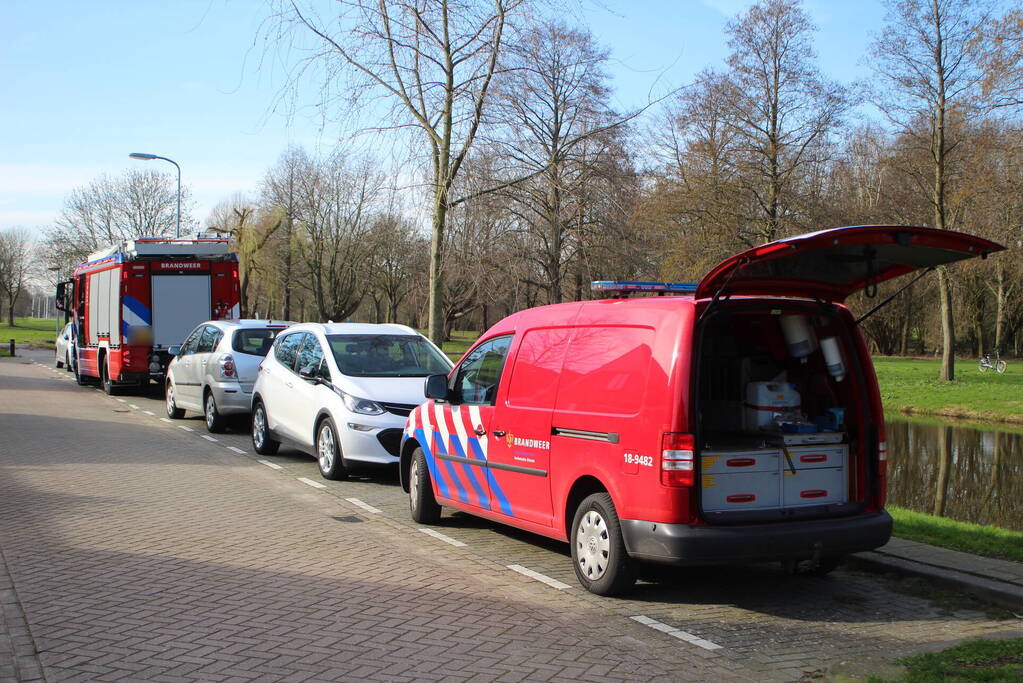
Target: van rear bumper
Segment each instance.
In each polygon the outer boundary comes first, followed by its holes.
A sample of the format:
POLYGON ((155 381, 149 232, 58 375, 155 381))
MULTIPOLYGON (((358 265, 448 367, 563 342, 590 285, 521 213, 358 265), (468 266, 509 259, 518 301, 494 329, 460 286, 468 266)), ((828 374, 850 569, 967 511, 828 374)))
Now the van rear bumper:
POLYGON ((640 560, 681 565, 708 565, 781 560, 808 559, 814 556, 835 556, 874 549, 887 543, 891 535, 892 519, 885 510, 851 517, 753 525, 711 525, 697 526, 624 519, 620 520, 625 544, 630 556, 640 560))

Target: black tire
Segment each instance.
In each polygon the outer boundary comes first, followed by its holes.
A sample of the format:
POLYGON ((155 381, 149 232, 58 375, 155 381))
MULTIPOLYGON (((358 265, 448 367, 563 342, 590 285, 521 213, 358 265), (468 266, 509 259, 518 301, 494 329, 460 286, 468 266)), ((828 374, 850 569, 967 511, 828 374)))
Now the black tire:
POLYGON ((58 370, 59 369, 64 367, 64 363, 62 360, 58 359, 57 360, 55 356, 55 366, 58 370))
POLYGON ((207 390, 204 395, 204 416, 207 430, 212 433, 221 433, 225 431, 227 424, 227 420, 218 410, 215 399, 211 391, 207 390))
POLYGON ((576 510, 571 529, 570 541, 573 564, 580 583, 589 591, 598 595, 609 596, 620 594, 632 587, 637 577, 637 563, 627 555, 618 516, 610 495, 602 492, 589 495, 576 510))
POLYGON ((73 372, 72 358, 69 350, 66 355, 65 366, 65 370, 68 372, 73 372))
POLYGON ((280 446, 280 442, 275 440, 271 437, 265 408, 261 402, 257 401, 253 407, 252 420, 252 440, 254 449, 257 453, 265 455, 271 455, 277 452, 280 446))
POLYGON ((182 419, 185 414, 185 410, 177 407, 175 401, 175 389, 172 382, 168 381, 165 386, 165 408, 167 416, 172 419, 182 419))
POLYGON ((119 387, 110 379, 108 365, 104 358, 100 368, 101 376, 100 381, 104 392, 108 395, 114 396, 120 393, 119 387))
POLYGON ((439 521, 442 508, 435 498, 427 462, 422 448, 416 448, 411 459, 409 475, 409 501, 411 517, 415 522, 423 524, 434 524, 439 521))
POLYGON ((316 428, 315 447, 318 467, 322 477, 329 480, 342 480, 348 478, 348 472, 343 460, 338 433, 332 419, 326 417, 320 421, 316 428))

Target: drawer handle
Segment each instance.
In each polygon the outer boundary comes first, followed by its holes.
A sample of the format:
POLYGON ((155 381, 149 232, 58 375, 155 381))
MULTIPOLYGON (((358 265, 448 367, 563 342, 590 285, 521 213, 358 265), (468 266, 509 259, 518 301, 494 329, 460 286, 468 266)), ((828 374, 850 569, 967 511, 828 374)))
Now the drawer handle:
POLYGON ((733 458, 726 461, 726 465, 730 467, 743 467, 755 465, 756 460, 752 458, 733 458))
POLYGON ((822 462, 827 460, 827 456, 822 454, 814 454, 812 455, 804 455, 800 456, 800 462, 805 462, 809 463, 818 462, 822 462))
POLYGON ((742 503, 755 501, 756 497, 755 494, 734 494, 726 497, 726 501, 732 503, 742 503))
POLYGON ((827 495, 827 490, 806 490, 801 492, 800 493, 800 498, 816 498, 823 497, 827 495))

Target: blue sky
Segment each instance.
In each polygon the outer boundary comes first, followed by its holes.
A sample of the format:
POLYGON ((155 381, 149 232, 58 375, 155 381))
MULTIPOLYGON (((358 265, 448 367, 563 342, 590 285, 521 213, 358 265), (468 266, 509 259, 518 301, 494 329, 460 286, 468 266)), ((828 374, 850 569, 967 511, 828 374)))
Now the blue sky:
MULTIPOLYGON (((151 152, 176 159, 195 202, 194 215, 203 225, 212 207, 235 192, 253 192, 263 175, 289 144, 303 145, 311 151, 328 151, 348 135, 313 114, 317 91, 311 87, 299 93, 296 112, 289 117, 273 107, 284 84, 284 69, 265 48, 259 29, 269 10, 261 0, 115 0, 71 1, 6 0, 0 4, 0 75, 4 93, 0 116, 0 228, 19 226, 37 229, 53 223, 67 194, 103 173, 115 176, 134 165, 148 164, 171 173, 174 168, 164 162, 130 161, 129 152, 151 152)), ((578 14, 613 55, 612 72, 618 105, 624 109, 644 103, 650 93, 684 84, 703 68, 720 65, 728 50, 722 30, 727 21, 752 3, 743 0, 586 0, 578 14)), ((823 71, 835 80, 848 81, 867 76, 861 61, 872 35, 880 29, 885 14, 879 0, 807 0, 804 6, 820 30, 815 44, 823 71)))

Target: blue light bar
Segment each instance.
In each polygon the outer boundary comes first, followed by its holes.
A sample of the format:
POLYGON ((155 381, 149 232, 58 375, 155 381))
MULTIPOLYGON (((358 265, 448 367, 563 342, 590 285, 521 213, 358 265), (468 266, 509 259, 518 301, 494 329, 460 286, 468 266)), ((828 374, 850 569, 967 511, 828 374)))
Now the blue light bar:
POLYGON ((591 290, 595 291, 618 292, 645 292, 668 293, 694 293, 698 287, 697 283, 646 282, 630 281, 592 281, 591 290))

